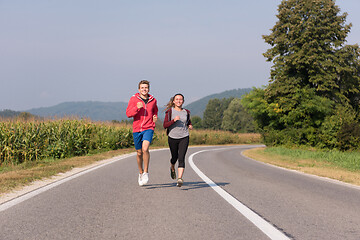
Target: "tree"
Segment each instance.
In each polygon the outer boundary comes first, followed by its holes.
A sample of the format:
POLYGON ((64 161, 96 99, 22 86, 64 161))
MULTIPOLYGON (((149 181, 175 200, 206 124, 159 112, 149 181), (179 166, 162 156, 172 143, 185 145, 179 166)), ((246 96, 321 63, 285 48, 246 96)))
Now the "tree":
POLYGON ((248 114, 244 108, 241 103, 241 99, 238 98, 234 98, 230 103, 228 107, 224 112, 221 127, 222 130, 225 130, 233 132, 254 132, 255 128, 254 127, 252 116, 248 114))
POLYGON ((226 110, 229 104, 233 98, 224 98, 222 99, 210 99, 208 103, 204 112, 203 121, 203 127, 207 129, 210 129, 217 130, 221 129, 222 120, 224 111, 226 110))
POLYGON ((274 65, 271 71, 271 82, 273 83, 269 88, 269 97, 287 96, 287 94, 296 92, 301 87, 308 86, 323 94, 331 93, 336 84, 337 76, 336 72, 337 52, 340 47, 344 44, 346 36, 350 30, 351 25, 345 25, 346 13, 340 16, 337 15, 340 10, 332 0, 307 0, 303 1, 295 0, 282 1, 279 7, 277 16, 279 20, 273 28, 271 34, 263 37, 265 41, 273 47, 264 54, 268 61, 273 61, 274 65))
POLYGON ((14 118, 18 116, 21 112, 14 111, 9 109, 5 109, 1 111, 0 112, 0 117, 3 118, 14 118))
MULTIPOLYGON (((330 130, 328 122, 346 122, 359 121, 360 97, 360 53, 358 45, 345 45, 347 35, 350 31, 351 24, 345 25, 347 13, 339 15, 340 11, 334 0, 283 0, 278 9, 278 21, 272 29, 271 34, 263 36, 264 41, 272 46, 264 54, 268 61, 273 62, 270 74, 270 82, 266 89, 257 91, 245 97, 244 104, 252 113, 258 124, 262 129, 264 135, 273 144, 283 144, 287 142, 298 144, 318 145, 321 140, 318 136, 326 138, 325 134, 330 131, 338 131, 342 126, 330 130), (339 106, 346 110, 346 121, 338 113, 339 106), (251 104, 250 99, 255 100, 260 104, 251 104), (262 109, 258 108, 261 103, 262 109)), ((333 141, 327 138, 327 142, 333 141)))
POLYGON ((191 119, 192 124, 195 130, 196 129, 201 129, 202 127, 202 121, 201 117, 197 116, 192 116, 191 119))

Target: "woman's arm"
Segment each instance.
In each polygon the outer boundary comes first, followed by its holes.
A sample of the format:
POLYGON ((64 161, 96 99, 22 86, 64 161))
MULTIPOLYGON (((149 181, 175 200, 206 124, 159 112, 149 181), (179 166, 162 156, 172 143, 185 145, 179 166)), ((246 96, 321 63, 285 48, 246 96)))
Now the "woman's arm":
POLYGON ((174 122, 174 118, 173 120, 169 120, 170 116, 169 112, 172 110, 168 111, 167 111, 165 115, 165 118, 163 123, 163 127, 166 128, 170 127, 175 121, 174 122))

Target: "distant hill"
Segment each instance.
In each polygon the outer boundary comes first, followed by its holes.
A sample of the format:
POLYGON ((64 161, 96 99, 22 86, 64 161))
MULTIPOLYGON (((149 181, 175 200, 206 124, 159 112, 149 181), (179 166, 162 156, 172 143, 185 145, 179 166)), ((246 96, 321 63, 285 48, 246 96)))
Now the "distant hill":
POLYGON ((110 102, 88 101, 83 102, 66 102, 54 106, 48 107, 35 108, 26 111, 32 114, 44 117, 58 117, 60 118, 66 116, 70 117, 89 118, 95 121, 105 121, 118 120, 119 121, 127 119, 126 112, 127 103, 123 102, 110 102))
POLYGON ((3 118, 14 118, 20 115, 22 113, 19 111, 15 111, 7 109, 3 109, 5 110, 0 111, 0 117, 3 118))
POLYGON ((34 115, 27 112, 15 111, 9 109, 5 109, 0 111, 0 119, 20 119, 24 120, 31 119, 40 119, 39 117, 34 115))
POLYGON ((240 98, 245 94, 249 93, 252 89, 253 88, 245 88, 241 89, 236 89, 230 90, 215 94, 210 95, 193 102, 185 106, 185 107, 191 111, 191 116, 200 116, 202 119, 207 104, 210 99, 213 99, 218 98, 218 99, 234 97, 236 98, 240 98))
MULTIPOLYGON (((53 106, 49 107, 35 108, 28 110, 26 112, 42 117, 56 117, 61 118, 65 116, 70 117, 89 118, 95 121, 127 120, 126 111, 127 103, 123 102, 111 102, 89 101, 82 102, 66 102, 53 106)), ((219 99, 226 98, 234 97, 239 98, 243 95, 251 91, 251 88, 245 88, 243 89, 238 89, 230 90, 215 94, 210 95, 200 99, 185 106, 190 110, 192 116, 198 116, 202 117, 207 104, 210 99, 219 98, 219 99)), ((161 121, 164 116, 164 107, 158 105, 159 109, 159 117, 161 121)))

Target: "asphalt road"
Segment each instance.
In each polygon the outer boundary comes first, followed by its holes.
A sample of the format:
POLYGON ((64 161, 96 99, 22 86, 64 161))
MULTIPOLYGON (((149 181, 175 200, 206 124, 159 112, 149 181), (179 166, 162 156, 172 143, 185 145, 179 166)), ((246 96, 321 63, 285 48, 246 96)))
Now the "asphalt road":
POLYGON ((26 195, 7 203, 0 205, 0 240, 25 239, 203 239, 279 239, 268 234, 278 232, 285 239, 360 239, 360 189, 355 187, 263 164, 242 156, 240 151, 253 146, 235 146, 223 147, 202 147, 190 148, 187 155, 201 172, 214 182, 207 184, 187 162, 184 178, 184 185, 180 188, 176 187, 175 181, 170 178, 169 167, 170 154, 168 149, 151 151, 150 180, 148 185, 140 187, 137 182, 137 169, 135 155, 128 156, 112 163, 53 185, 48 186, 38 193, 34 191, 28 199, 21 201, 26 195), (231 205, 219 192, 224 191, 235 204, 231 205), (261 221, 251 219, 251 214, 256 215, 261 221), (241 205, 242 210, 237 209, 234 205, 241 205))

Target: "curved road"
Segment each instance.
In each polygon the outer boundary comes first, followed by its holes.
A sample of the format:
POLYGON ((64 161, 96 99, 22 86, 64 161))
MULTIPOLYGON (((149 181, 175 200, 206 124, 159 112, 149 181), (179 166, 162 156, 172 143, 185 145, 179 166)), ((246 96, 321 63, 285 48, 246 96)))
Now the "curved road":
POLYGON ((183 187, 177 188, 169 173, 169 153, 167 149, 151 151, 150 180, 148 185, 139 188, 137 181, 137 168, 134 154, 120 157, 113 162, 55 183, 0 205, 0 239, 173 239, 360 239, 360 188, 275 167, 252 160, 242 156, 241 151, 255 146, 219 146, 215 147, 197 147, 189 148, 183 187))

